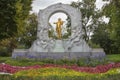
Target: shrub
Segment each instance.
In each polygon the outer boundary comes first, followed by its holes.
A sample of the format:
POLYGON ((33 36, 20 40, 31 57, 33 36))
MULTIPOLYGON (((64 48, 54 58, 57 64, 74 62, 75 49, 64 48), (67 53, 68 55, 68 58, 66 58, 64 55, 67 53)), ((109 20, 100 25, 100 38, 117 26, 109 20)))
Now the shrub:
POLYGON ((15 38, 5 38, 7 39, 0 40, 0 56, 11 56, 12 51, 16 46, 17 45, 16 42, 15 38))

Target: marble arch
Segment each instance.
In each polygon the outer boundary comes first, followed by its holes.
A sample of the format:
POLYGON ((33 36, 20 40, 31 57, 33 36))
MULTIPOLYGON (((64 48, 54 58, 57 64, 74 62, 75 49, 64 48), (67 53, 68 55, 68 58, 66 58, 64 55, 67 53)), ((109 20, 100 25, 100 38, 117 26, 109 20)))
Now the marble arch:
POLYGON ((48 7, 44 9, 39 11, 38 18, 38 26, 37 37, 38 39, 33 43, 37 44, 38 47, 39 45, 39 51, 36 46, 36 49, 35 47, 31 47, 30 50, 32 51, 36 51, 38 52, 42 50, 44 52, 53 52, 52 49, 53 49, 55 44, 55 40, 49 38, 48 35, 48 30, 50 27, 48 23, 49 22, 49 18, 55 13, 60 12, 62 12, 66 14, 70 17, 71 21, 71 35, 69 39, 65 41, 63 39, 63 45, 65 49, 65 52, 89 52, 90 50, 89 46, 86 43, 82 38, 82 32, 83 34, 82 29, 81 16, 81 12, 75 8, 67 4, 57 3, 59 4, 56 4, 49 6, 48 7), (35 48, 35 50, 33 49, 35 48))
MULTIPOLYGON (((70 5, 58 3, 59 4, 57 4, 50 6, 43 10, 40 10, 38 16, 39 16, 38 19, 39 22, 38 26, 38 30, 39 30, 42 28, 40 27, 49 28, 49 24, 48 23, 49 19, 51 16, 52 15, 57 12, 62 12, 68 15, 71 19, 71 26, 73 31, 74 29, 75 28, 79 26, 79 30, 81 30, 82 26, 81 21, 81 12, 75 8, 70 6, 70 5)), ((39 34, 41 32, 38 32, 38 37, 40 37, 39 34)))

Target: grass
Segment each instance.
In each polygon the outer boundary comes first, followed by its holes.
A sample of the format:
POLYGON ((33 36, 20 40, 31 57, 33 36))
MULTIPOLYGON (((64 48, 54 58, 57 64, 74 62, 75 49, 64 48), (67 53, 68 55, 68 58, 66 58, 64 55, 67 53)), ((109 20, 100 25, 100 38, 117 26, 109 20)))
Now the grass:
POLYGON ((41 65, 45 63, 38 61, 36 61, 28 59, 19 60, 13 59, 10 57, 0 57, 0 63, 4 63, 15 66, 28 66, 37 65, 41 65))
POLYGON ((107 57, 106 57, 108 61, 113 62, 120 62, 120 54, 115 54, 117 55, 111 54, 113 55, 107 55, 107 57))
POLYGON ((0 57, 0 63, 3 63, 8 60, 11 60, 11 57, 0 57))
POLYGON ((55 64, 64 65, 64 64, 68 65, 72 65, 85 66, 96 66, 101 64, 105 64, 113 62, 120 62, 120 54, 116 54, 118 55, 107 55, 105 59, 101 61, 96 60, 92 59, 94 60, 91 59, 87 60, 86 59, 72 60, 65 60, 67 59, 61 60, 56 60, 48 59, 40 60, 26 59, 20 59, 22 60, 17 59, 13 59, 10 57, 0 57, 0 63, 4 63, 9 64, 15 66, 29 66, 36 65, 51 64, 55 64))
POLYGON ((39 60, 27 59, 23 59, 19 60, 8 58, 10 57, 4 58, 6 57, 2 58, 4 57, 0 57, 0 63, 4 63, 9 64, 15 66, 26 66, 39 65, 50 64, 65 65, 71 65, 86 66, 95 66, 101 64, 105 64, 106 61, 104 59, 102 62, 97 60, 88 60, 84 59, 74 60, 65 60, 67 59, 59 60, 47 59, 39 60))

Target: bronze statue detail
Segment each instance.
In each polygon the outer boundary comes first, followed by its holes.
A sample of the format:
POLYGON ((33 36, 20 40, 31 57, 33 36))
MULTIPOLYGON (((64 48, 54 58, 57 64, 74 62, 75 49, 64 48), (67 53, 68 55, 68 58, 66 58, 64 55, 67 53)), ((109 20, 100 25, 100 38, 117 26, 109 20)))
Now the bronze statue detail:
POLYGON ((64 22, 64 21, 61 20, 61 18, 58 18, 58 21, 53 24, 56 24, 56 30, 58 39, 61 39, 62 37, 62 31, 61 33, 62 29, 63 28, 61 28, 64 22))

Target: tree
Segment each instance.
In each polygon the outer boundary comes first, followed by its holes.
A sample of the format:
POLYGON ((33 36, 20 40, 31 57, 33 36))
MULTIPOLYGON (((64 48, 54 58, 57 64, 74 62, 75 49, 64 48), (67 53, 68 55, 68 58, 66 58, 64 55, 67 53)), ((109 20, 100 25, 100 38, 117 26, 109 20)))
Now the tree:
POLYGON ((97 25, 99 17, 101 17, 99 13, 99 11, 96 11, 96 7, 95 4, 96 0, 82 0, 81 2, 77 1, 79 2, 72 2, 71 6, 75 7, 76 8, 82 12, 82 22, 84 34, 83 37, 87 42, 90 40, 91 32, 93 32, 95 27, 97 27, 98 23, 97 25))
POLYGON ((110 3, 103 7, 102 12, 102 14, 110 18, 109 23, 107 24, 103 23, 100 25, 99 26, 94 33, 94 35, 92 37, 92 41, 96 43, 97 44, 98 44, 104 49, 107 54, 116 54, 120 52, 120 13, 119 15, 120 11, 120 0, 110 0, 110 3))
POLYGON ((31 11, 31 6, 32 0, 11 0, 13 1, 9 0, 0 0, 0 39, 9 38, 17 35, 17 36, 22 34, 24 31, 25 20, 26 20, 29 14, 30 9, 31 11))
POLYGON ((106 5, 103 10, 103 12, 106 16, 110 18, 109 24, 107 25, 109 30, 110 38, 113 42, 113 44, 111 44, 113 49, 113 52, 111 53, 119 53, 120 51, 120 0, 110 0, 110 4, 106 5))
POLYGON ((29 15, 27 21, 26 19, 26 24, 24 30, 24 32, 21 36, 23 37, 20 37, 20 44, 24 45, 26 47, 24 48, 29 48, 34 40, 36 39, 37 31, 37 26, 38 22, 37 21, 37 17, 35 13, 33 13, 29 15))
POLYGON ((17 35, 18 37, 22 35, 24 33, 25 29, 24 30, 26 22, 26 21, 29 15, 29 13, 31 9, 32 0, 17 0, 16 5, 15 4, 16 10, 15 19, 17 26, 17 32, 18 34, 17 35))
POLYGON ((15 6, 16 0, 11 0, 13 1, 9 0, 0 0, 0 40, 7 38, 13 37, 16 33, 17 32, 17 28, 16 21, 14 19, 16 12, 15 6))
POLYGON ((66 33, 62 36, 64 40, 65 39, 69 38, 70 35, 71 37, 71 20, 69 16, 67 16, 66 22, 67 20, 66 29, 67 33, 66 33))
POLYGON ((0 52, 3 52, 4 54, 4 50, 6 54, 11 53, 14 48, 18 46, 17 45, 18 42, 17 41, 19 37, 20 39, 25 31, 26 21, 27 17, 28 19, 29 11, 31 10, 31 6, 32 0, 0 0, 0 52))
POLYGON ((95 29, 93 34, 95 35, 92 35, 91 39, 92 43, 99 44, 101 48, 103 48, 106 54, 107 53, 108 55, 108 53, 111 54, 112 50, 112 44, 111 46, 112 42, 112 41, 109 36, 110 36, 108 31, 107 30, 107 26, 106 25, 108 24, 104 23, 102 23, 99 25, 100 26, 95 29))

